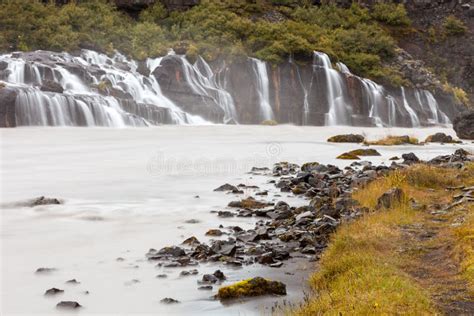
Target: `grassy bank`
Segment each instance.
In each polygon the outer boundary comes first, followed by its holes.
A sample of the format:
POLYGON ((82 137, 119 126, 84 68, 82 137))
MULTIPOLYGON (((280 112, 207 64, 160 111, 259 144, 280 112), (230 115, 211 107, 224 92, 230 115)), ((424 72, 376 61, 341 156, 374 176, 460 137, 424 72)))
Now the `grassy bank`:
POLYGON ((314 292, 306 304, 293 313, 297 315, 398 314, 422 315, 453 311, 459 301, 472 300, 471 292, 466 291, 468 284, 472 292, 474 279, 474 253, 473 249, 474 227, 474 207, 467 205, 461 205, 446 212, 442 212, 443 206, 451 202, 453 196, 460 192, 445 189, 461 185, 468 186, 474 184, 474 169, 471 164, 463 171, 418 165, 404 171, 396 171, 371 183, 354 194, 354 198, 371 210, 375 208, 378 197, 393 187, 400 187, 405 193, 405 200, 388 210, 371 211, 356 221, 342 226, 334 235, 320 262, 320 269, 310 278, 310 284, 314 292))

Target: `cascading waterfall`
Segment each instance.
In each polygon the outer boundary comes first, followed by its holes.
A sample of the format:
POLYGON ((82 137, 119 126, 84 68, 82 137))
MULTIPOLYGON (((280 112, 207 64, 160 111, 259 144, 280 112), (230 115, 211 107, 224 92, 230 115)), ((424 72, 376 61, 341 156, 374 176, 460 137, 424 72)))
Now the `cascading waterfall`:
POLYGON ((327 89, 326 93, 327 97, 329 110, 325 118, 325 124, 330 126, 337 125, 350 125, 351 111, 347 101, 344 99, 343 90, 343 83, 339 72, 333 69, 331 62, 327 54, 320 52, 314 52, 314 65, 324 71, 327 85, 327 89))
POLYGON ((257 91, 259 99, 259 111, 261 116, 261 120, 274 120, 274 114, 270 102, 269 81, 266 63, 260 60, 251 57, 254 72, 257 80, 257 91))
POLYGON ((405 109, 409 115, 411 122, 412 127, 418 127, 420 126, 420 122, 418 117, 416 113, 411 107, 408 102, 406 98, 405 91, 404 87, 401 87, 402 101, 403 105, 405 109))
POLYGON ((210 65, 200 56, 192 65, 186 57, 170 51, 168 56, 148 59, 144 62, 137 62, 118 53, 111 57, 89 50, 84 50, 78 55, 40 51, 0 55, 0 98, 5 85, 7 93, 13 93, 14 97, 0 112, 2 126, 29 125, 70 126, 101 126, 114 127, 170 124, 248 123, 258 120, 277 120, 282 123, 329 125, 398 126, 413 126, 450 125, 450 120, 442 108, 452 115, 458 110, 447 109, 448 104, 439 104, 433 94, 425 90, 401 88, 401 93, 393 93, 373 81, 354 75, 344 63, 338 61, 334 69, 327 54, 314 51, 312 67, 301 66, 289 59, 290 68, 284 64, 273 69, 270 82, 268 65, 259 59, 249 58, 247 63, 240 62, 228 64, 223 60, 217 61, 210 65), (273 99, 279 107, 272 107, 273 99))

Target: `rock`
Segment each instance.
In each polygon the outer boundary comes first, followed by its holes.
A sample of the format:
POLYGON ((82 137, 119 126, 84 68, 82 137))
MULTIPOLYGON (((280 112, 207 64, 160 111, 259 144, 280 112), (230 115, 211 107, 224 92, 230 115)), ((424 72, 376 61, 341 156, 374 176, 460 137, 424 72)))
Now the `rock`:
POLYGON ((254 199, 251 197, 247 198, 240 201, 233 201, 228 204, 229 207, 241 208, 258 209, 266 207, 270 205, 272 205, 272 203, 268 203, 263 201, 258 201, 254 199))
POLYGON ((419 158, 413 153, 408 153, 406 154, 402 154, 402 158, 404 159, 403 164, 412 164, 420 162, 419 158))
POLYGON ((67 281, 64 283, 70 284, 72 284, 76 285, 81 283, 79 282, 75 279, 71 279, 67 281))
POLYGON ((381 156, 381 155, 377 150, 373 149, 357 149, 351 151, 347 153, 350 154, 358 156, 381 156))
POLYGON ((185 250, 179 247, 175 246, 170 246, 172 247, 165 247, 157 251, 154 249, 150 249, 148 253, 146 255, 149 260, 162 260, 168 258, 175 258, 185 256, 186 254, 185 250))
POLYGON ((218 211, 218 213, 217 213, 219 217, 229 218, 230 217, 234 217, 235 214, 229 211, 218 211))
POLYGON ((38 268, 35 272, 35 273, 40 274, 47 274, 57 270, 56 268, 46 268, 40 267, 42 268, 38 268))
POLYGON ((196 245, 200 244, 199 240, 194 236, 190 237, 183 241, 182 244, 187 245, 193 246, 196 245))
POLYGON ((206 285, 198 287, 198 290, 212 290, 213 288, 213 286, 211 285, 206 285))
POLYGON ((202 278, 202 283, 216 283, 220 280, 215 275, 211 274, 204 274, 202 278))
POLYGON ((309 218, 314 217, 313 213, 311 211, 307 211, 305 212, 300 214, 296 216, 295 220, 297 221, 304 218, 309 218))
POLYGON ((459 138, 464 139, 474 140, 474 110, 470 110, 462 113, 456 117, 453 121, 453 128, 459 138))
POLYGON ((212 244, 211 249, 213 252, 221 255, 228 256, 234 256, 237 248, 235 242, 231 241, 227 241, 217 240, 212 244))
POLYGON ((155 277, 158 278, 167 278, 167 275, 165 274, 159 274, 155 277))
POLYGON ((161 303, 166 304, 175 304, 179 303, 179 301, 175 299, 171 298, 167 298, 169 297, 165 298, 162 298, 164 299, 160 300, 161 303))
POLYGON ((190 224, 195 224, 200 223, 200 220, 194 219, 188 219, 190 220, 186 220, 185 223, 190 224))
POLYGON ((64 290, 59 289, 55 288, 50 288, 52 289, 48 289, 44 294, 45 295, 54 295, 62 293, 64 293, 64 290))
POLYGON ((208 236, 220 236, 224 233, 221 230, 217 229, 211 229, 207 231, 205 235, 208 236))
POLYGON ((72 301, 60 301, 56 306, 57 308, 68 309, 76 309, 82 307, 78 302, 72 301))
POLYGON ((213 274, 214 276, 220 280, 221 280, 221 281, 226 279, 226 277, 222 271, 218 270, 216 270, 213 274))
POLYGON ((360 160, 360 159, 357 155, 349 153, 349 152, 345 153, 344 153, 338 156, 337 155, 337 159, 350 160, 360 160))
POLYGON ((273 281, 260 277, 255 277, 255 278, 244 280, 233 284, 229 286, 221 287, 218 292, 217 297, 221 300, 232 299, 242 297, 249 297, 265 295, 286 295, 286 286, 284 283, 277 281, 273 281))
POLYGON ((182 276, 196 275, 198 274, 198 270, 197 269, 193 269, 193 270, 186 271, 185 269, 185 271, 181 271, 180 274, 182 276))
POLYGON ((283 264, 283 262, 279 261, 280 262, 276 262, 269 265, 270 267, 275 268, 280 268, 283 264))
POLYGON ((402 203, 405 197, 404 192, 399 188, 393 188, 381 195, 378 199, 376 208, 379 209, 386 208, 384 209, 389 209, 393 207, 402 203))
POLYGON ((329 142, 344 143, 360 143, 364 142, 365 139, 364 136, 357 134, 347 134, 345 135, 338 135, 330 137, 327 141, 329 142))
POLYGON ((15 89, 11 89, 7 87, 5 88, 0 87, 0 127, 16 127, 16 100, 19 92, 15 89))
POLYGON ((446 133, 437 133, 432 135, 431 135, 426 138, 425 142, 440 143, 458 143, 458 141, 456 141, 449 135, 444 134, 446 133))
POLYGON ((213 190, 216 191, 239 191, 237 187, 234 186, 227 183, 223 185, 222 185, 219 187, 213 190))
POLYGON ((47 198, 43 196, 42 196, 40 197, 39 197, 30 202, 29 205, 32 207, 42 205, 58 205, 62 202, 55 198, 47 198))
POLYGON ((44 80, 41 86, 40 90, 43 91, 58 93, 63 93, 64 90, 62 86, 58 83, 54 81, 50 80, 44 80))
POLYGON ((394 156, 389 159, 389 160, 393 161, 401 159, 397 156, 394 156))

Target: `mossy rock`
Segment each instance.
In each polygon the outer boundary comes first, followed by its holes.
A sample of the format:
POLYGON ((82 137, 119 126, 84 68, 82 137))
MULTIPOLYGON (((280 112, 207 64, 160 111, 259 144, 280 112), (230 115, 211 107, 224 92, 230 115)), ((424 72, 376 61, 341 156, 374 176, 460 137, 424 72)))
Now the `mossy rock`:
POLYGON ((364 142, 365 139, 363 135, 357 134, 346 134, 344 135, 338 135, 330 137, 327 141, 329 142, 344 143, 360 143, 364 142))
POLYGON ((344 153, 338 156, 337 159, 350 160, 360 160, 360 158, 356 155, 349 152, 345 153, 344 153))
POLYGON ((350 154, 358 156, 381 156, 381 155, 377 150, 373 149, 357 149, 351 151, 347 153, 350 154))
POLYGON ((255 277, 255 278, 244 280, 233 284, 228 286, 222 287, 218 290, 217 298, 221 300, 233 299, 243 297, 250 297, 266 295, 286 295, 286 286, 283 282, 269 280, 261 277, 255 277))
POLYGON ((260 209, 271 205, 273 204, 261 201, 257 201, 251 197, 247 198, 240 201, 233 201, 228 204, 229 207, 245 208, 252 209, 260 209))
POLYGON ((461 143, 463 142, 453 139, 451 135, 447 135, 444 133, 437 133, 427 137, 425 141, 427 143, 431 142, 432 143, 461 143))
POLYGON ((408 135, 405 135, 401 136, 388 136, 385 138, 376 141, 366 142, 365 143, 365 144, 370 145, 393 146, 398 145, 405 145, 407 144, 418 145, 420 144, 418 139, 414 137, 406 136, 408 135))
POLYGON ((320 165, 318 162, 307 162, 309 163, 305 163, 301 166, 301 170, 305 172, 310 172, 315 169, 320 165))
POLYGON ((278 125, 278 122, 274 120, 265 120, 260 123, 261 125, 270 126, 274 126, 278 125))

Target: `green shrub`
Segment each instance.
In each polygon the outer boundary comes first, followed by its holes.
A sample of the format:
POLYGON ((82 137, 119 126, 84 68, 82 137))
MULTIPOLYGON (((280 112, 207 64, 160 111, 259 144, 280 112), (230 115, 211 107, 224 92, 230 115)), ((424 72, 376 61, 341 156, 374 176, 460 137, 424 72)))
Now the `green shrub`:
POLYGON ((387 3, 378 3, 374 5, 373 10, 371 14, 375 19, 388 25, 395 26, 409 26, 411 23, 403 4, 387 3))
POLYGON ((446 35, 451 36, 455 36, 464 34, 467 30, 467 28, 463 21, 459 20, 459 19, 452 15, 448 15, 450 16, 446 17, 443 23, 443 27, 446 35))

